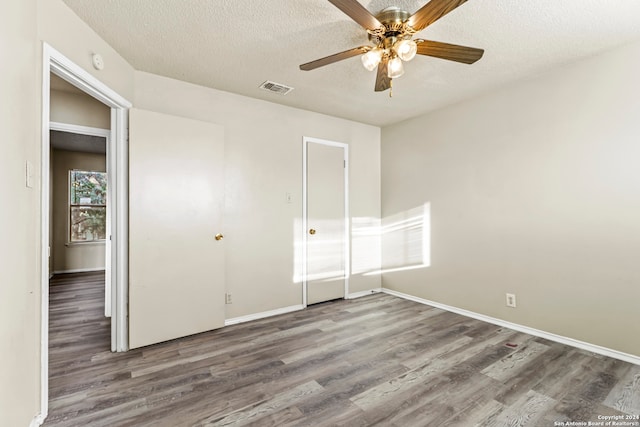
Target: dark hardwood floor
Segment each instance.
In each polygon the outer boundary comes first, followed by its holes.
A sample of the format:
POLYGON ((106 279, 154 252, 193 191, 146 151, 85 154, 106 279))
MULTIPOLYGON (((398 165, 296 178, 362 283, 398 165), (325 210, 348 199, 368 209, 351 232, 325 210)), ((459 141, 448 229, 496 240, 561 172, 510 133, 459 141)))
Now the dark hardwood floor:
POLYGON ((50 411, 45 426, 370 426, 559 426, 563 422, 607 422, 601 417, 618 416, 617 425, 640 426, 636 416, 640 414, 640 367, 384 294, 317 305, 302 311, 225 328, 124 353, 109 353, 109 321, 103 317, 103 274, 56 275, 51 282, 50 327, 50 411))

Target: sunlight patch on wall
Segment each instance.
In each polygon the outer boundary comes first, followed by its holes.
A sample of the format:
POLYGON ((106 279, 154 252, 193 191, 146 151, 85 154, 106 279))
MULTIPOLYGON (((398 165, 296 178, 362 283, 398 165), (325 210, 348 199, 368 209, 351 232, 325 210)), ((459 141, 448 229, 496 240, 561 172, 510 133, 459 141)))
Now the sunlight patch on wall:
POLYGON ((352 274, 363 274, 375 271, 379 271, 381 266, 381 242, 380 238, 381 228, 381 221, 379 218, 365 217, 352 218, 351 229, 352 264, 351 269, 352 274))
POLYGON ((382 246, 383 250, 382 269, 365 274, 368 275, 416 269, 429 267, 431 263, 431 215, 430 202, 420 206, 382 219, 382 246))
POLYGON ((345 268, 340 262, 344 255, 344 242, 340 220, 334 224, 330 221, 316 223, 316 234, 307 236, 307 265, 312 268, 304 278, 304 244, 302 236, 302 220, 297 218, 294 224, 294 283, 314 280, 329 281, 357 274, 366 276, 398 271, 425 268, 431 266, 431 217, 430 202, 423 205, 382 219, 370 217, 357 217, 351 219, 351 269, 345 268))

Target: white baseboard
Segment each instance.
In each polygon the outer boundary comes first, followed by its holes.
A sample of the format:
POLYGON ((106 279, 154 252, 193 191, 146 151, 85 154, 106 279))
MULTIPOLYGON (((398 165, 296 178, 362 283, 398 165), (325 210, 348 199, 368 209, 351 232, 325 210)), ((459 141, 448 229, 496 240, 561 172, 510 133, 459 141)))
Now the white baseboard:
POLYGON ((348 294, 345 299, 354 299, 382 292, 382 288, 375 288, 377 289, 372 289, 348 294))
POLYGON ((273 310, 262 312, 244 316, 234 318, 226 319, 224 323, 225 326, 228 326, 251 321, 265 318, 288 313, 301 310, 305 308, 304 305, 294 305, 273 310))
POLYGON ((53 271, 52 275, 61 274, 79 273, 88 272, 92 272, 105 271, 104 267, 100 268, 91 268, 75 269, 65 270, 53 271))
MULTIPOLYGON (((226 319, 224 325, 228 326, 251 321, 256 320, 288 313, 305 309, 305 305, 295 305, 253 314, 234 318, 226 319)), ((345 299, 354 299, 373 294, 382 292, 382 288, 377 288, 364 291, 348 294, 345 299)))
POLYGON ((405 299, 434 307, 465 316, 511 329, 531 335, 541 337, 556 342, 588 351, 594 353, 610 357, 634 364, 640 365, 640 357, 608 348, 543 331, 495 318, 470 311, 424 299, 385 288, 383 288, 382 292, 405 299))

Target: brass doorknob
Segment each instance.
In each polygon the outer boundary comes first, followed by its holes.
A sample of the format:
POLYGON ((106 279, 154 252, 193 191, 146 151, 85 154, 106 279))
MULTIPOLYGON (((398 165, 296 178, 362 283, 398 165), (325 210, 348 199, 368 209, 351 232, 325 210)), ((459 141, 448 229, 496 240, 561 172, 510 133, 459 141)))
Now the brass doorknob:
POLYGON ((215 235, 215 239, 218 241, 223 239, 224 236, 221 234, 219 233, 215 235))
POLYGON ((316 230, 314 229, 310 229, 309 232, 309 234, 314 235, 316 232, 316 230))

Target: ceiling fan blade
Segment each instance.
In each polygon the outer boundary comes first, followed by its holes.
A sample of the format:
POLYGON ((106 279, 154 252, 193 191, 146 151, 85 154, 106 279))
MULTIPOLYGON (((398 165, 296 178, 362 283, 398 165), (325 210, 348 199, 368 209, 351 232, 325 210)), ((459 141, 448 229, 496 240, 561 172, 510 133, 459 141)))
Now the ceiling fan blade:
POLYGON ((387 68, 388 64, 388 61, 384 60, 378 64, 376 81, 375 86, 375 91, 378 92, 385 91, 391 87, 391 80, 388 76, 388 72, 387 68))
POLYGON ((482 57, 484 53, 483 49, 474 48, 428 40, 416 39, 417 47, 417 53, 423 55, 469 64, 473 64, 482 57))
POLYGON ((468 0, 432 0, 416 12, 408 19, 407 24, 417 32, 422 30, 456 8, 460 6, 468 0))
POLYGON ((337 62, 346 59, 365 53, 372 48, 368 46, 361 46, 349 50, 338 53, 319 59, 300 65, 300 69, 306 71, 312 70, 317 68, 337 62))
POLYGON ((382 27, 382 24, 365 8, 356 0, 328 0, 331 3, 347 15, 356 22, 366 29, 372 31, 382 27))

